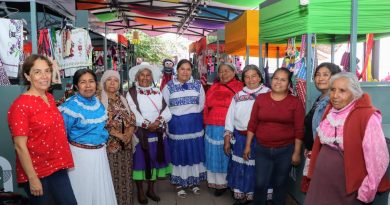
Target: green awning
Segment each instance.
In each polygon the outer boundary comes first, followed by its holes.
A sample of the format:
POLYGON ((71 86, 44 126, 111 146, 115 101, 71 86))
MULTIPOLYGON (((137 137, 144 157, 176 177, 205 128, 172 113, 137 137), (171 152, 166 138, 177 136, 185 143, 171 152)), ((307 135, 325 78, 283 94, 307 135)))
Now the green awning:
POLYGON ((240 0, 242 1, 236 0, 213 0, 213 1, 222 3, 230 5, 240 6, 245 7, 250 7, 254 8, 260 6, 258 5, 266 0, 240 0))
MULTIPOLYGON (((260 37, 264 42, 285 42, 286 37, 287 38, 309 33, 316 33, 318 43, 331 43, 333 38, 335 42, 340 42, 347 41, 350 33, 351 17, 351 0, 311 0, 308 6, 299 6, 299 0, 269 0, 261 4, 260 9, 261 12, 260 21, 261 32, 260 37)), ((375 33, 377 37, 385 35, 390 32, 390 0, 358 0, 358 34, 360 39, 364 39, 366 33, 375 33)))
POLYGON ((104 13, 98 14, 94 14, 100 21, 104 22, 108 22, 113 20, 118 19, 118 15, 117 12, 111 12, 109 13, 104 13))

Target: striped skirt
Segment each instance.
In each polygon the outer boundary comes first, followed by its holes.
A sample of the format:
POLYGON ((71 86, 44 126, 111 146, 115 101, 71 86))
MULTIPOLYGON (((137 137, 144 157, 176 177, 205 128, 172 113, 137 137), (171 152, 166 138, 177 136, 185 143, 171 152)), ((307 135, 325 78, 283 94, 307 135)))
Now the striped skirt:
POLYGON ((250 157, 248 161, 243 160, 243 153, 245 148, 246 142, 246 136, 242 135, 236 130, 234 130, 232 139, 231 140, 231 156, 229 160, 228 168, 228 172, 227 176, 228 186, 233 190, 235 199, 242 199, 253 200, 253 196, 255 184, 255 162, 254 158, 255 156, 254 152, 256 140, 254 139, 252 140, 250 157))
POLYGON ((205 157, 204 144, 203 118, 202 113, 195 113, 193 114, 188 114, 180 116, 173 115, 168 125, 169 129, 169 143, 171 154, 173 168, 171 178, 170 180, 172 184, 179 185, 183 187, 186 187, 194 185, 199 185, 199 182, 206 179, 206 170, 204 166, 205 157))

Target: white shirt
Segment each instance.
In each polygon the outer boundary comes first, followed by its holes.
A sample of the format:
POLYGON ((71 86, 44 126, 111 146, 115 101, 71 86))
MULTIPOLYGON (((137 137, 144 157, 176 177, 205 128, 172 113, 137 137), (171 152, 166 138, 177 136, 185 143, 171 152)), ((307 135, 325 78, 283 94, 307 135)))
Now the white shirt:
MULTIPOLYGON (((136 125, 142 128, 142 125, 146 120, 152 123, 160 116, 160 111, 162 108, 162 95, 158 88, 151 87, 140 87, 136 84, 137 94, 137 99, 141 113, 138 111, 136 106, 132 98, 128 92, 126 98, 128 102, 129 106, 131 110, 134 114, 136 118, 136 125), (154 94, 147 95, 139 93, 140 90, 146 91, 147 90, 153 91, 156 93, 154 94)), ((161 115, 165 122, 168 122, 172 116, 170 111, 167 106, 163 111, 161 115)))
POLYGON ((242 131, 246 131, 250 117, 253 105, 255 101, 255 98, 249 94, 255 94, 255 96, 259 95, 259 94, 268 92, 270 91, 269 87, 261 86, 252 90, 246 87, 244 87, 242 91, 238 92, 233 98, 229 107, 225 122, 225 130, 232 132, 235 129, 242 131))

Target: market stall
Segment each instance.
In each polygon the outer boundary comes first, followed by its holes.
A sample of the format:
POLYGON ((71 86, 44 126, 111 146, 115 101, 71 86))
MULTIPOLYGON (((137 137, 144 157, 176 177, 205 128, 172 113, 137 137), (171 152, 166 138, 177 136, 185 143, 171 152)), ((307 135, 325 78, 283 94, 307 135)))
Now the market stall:
MULTIPOLYGON (((225 25, 225 35, 226 53, 230 55, 242 56, 246 57, 248 64, 248 59, 250 56, 255 57, 259 57, 259 43, 258 39, 259 33, 262 33, 262 27, 259 28, 259 20, 260 14, 258 10, 249 10, 244 12, 241 16, 233 21, 229 22, 225 25)), ((267 49, 264 46, 263 49, 263 54, 267 51, 267 58, 276 58, 283 57, 286 49, 286 43, 285 42, 278 44, 269 44, 267 49)))

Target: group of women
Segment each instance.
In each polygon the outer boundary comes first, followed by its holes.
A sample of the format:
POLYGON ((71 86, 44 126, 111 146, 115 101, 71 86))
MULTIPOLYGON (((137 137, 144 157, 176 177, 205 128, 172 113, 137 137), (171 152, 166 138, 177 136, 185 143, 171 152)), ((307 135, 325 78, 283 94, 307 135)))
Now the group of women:
POLYGON ((218 69, 219 80, 205 93, 200 82, 192 78, 193 66, 190 61, 183 59, 177 64, 177 74, 161 91, 154 86, 153 72, 157 71, 146 65, 138 66, 134 76, 135 84, 123 98, 120 93, 120 77, 117 71, 107 70, 100 80, 101 90, 97 92, 98 84, 96 75, 91 70, 81 69, 74 74, 73 83, 76 94, 57 108, 52 95, 47 92, 51 81, 51 63, 44 56, 32 55, 23 64, 23 73, 29 86, 27 91, 16 99, 9 109, 8 120, 17 155, 17 168, 18 182, 22 184, 32 204, 49 204, 50 194, 58 204, 106 205, 110 204, 132 204, 133 179, 136 183, 138 203, 147 204, 148 200, 161 201, 155 190, 155 180, 170 175, 170 182, 176 186, 177 196, 185 198, 189 192, 200 194, 199 182, 207 180, 209 187, 215 189, 215 195, 220 196, 229 188, 233 191, 236 205, 251 203, 254 199, 254 204, 265 204, 268 188, 273 188, 273 204, 284 204, 287 192, 286 183, 291 166, 298 165, 301 160, 301 149, 304 142, 306 159, 308 191, 305 204, 359 204, 372 202, 376 192, 390 190, 390 184, 384 175, 388 165, 389 157, 381 126, 381 114, 371 105, 368 94, 363 94, 353 74, 343 73, 333 64, 321 64, 315 71, 314 81, 322 94, 306 117, 301 101, 290 94, 291 72, 284 68, 278 68, 273 75, 270 89, 263 85, 263 78, 258 68, 253 65, 245 66, 241 81, 237 78, 234 65, 222 63, 218 69), (147 191, 142 187, 147 182, 147 191))

